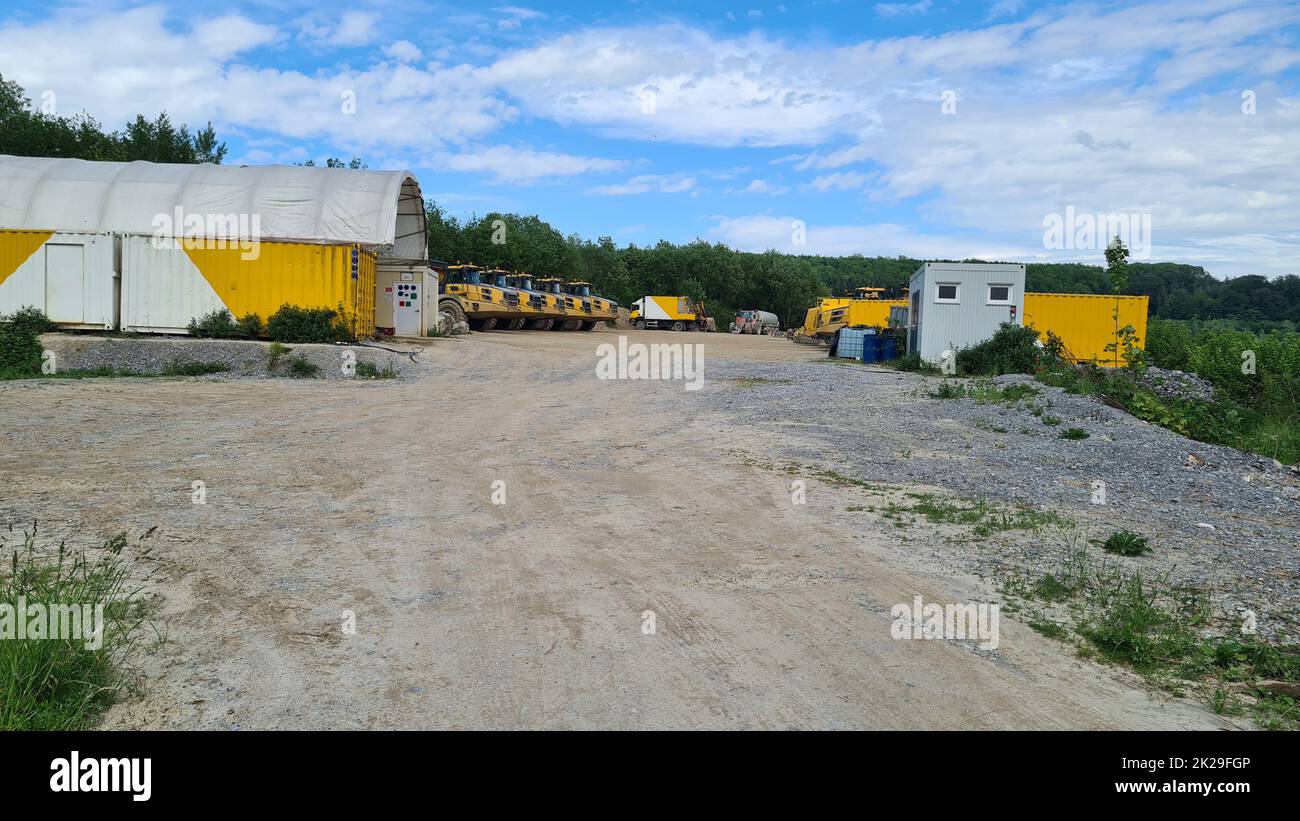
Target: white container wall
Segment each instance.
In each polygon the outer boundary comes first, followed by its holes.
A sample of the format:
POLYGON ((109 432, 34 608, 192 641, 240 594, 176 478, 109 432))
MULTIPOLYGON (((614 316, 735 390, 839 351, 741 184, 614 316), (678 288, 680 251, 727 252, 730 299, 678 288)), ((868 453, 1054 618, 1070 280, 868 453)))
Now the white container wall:
POLYGON ((156 247, 152 236, 128 236, 123 238, 121 308, 122 329, 126 331, 162 333, 186 333, 189 321, 225 307, 223 302, 183 249, 176 247, 156 247))
POLYGON ((972 346, 991 338, 1002 323, 1023 324, 1025 269, 1023 264, 993 263, 924 263, 910 280, 909 351, 918 352, 923 360, 933 363, 940 361, 945 351, 972 346))
POLYGON ((105 234, 43 232, 0 230, 0 314, 7 314, 27 306, 39 308, 62 328, 112 330, 118 328, 117 291, 118 286, 114 237, 105 234))

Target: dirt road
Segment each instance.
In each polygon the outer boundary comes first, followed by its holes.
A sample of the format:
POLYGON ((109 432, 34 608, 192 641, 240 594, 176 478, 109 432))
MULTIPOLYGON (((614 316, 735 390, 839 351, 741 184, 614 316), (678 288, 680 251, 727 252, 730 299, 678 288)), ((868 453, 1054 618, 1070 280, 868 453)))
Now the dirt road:
MULTIPOLYGON (((840 513, 850 490, 809 478, 806 505, 792 504, 789 479, 735 457, 737 452, 798 452, 801 442, 789 435, 737 425, 715 409, 723 385, 709 380, 695 393, 674 382, 596 380, 596 344, 617 340, 617 333, 487 333, 430 343, 425 376, 396 384, 273 380, 84 380, 0 384, 0 513, 10 521, 38 519, 83 544, 120 529, 139 535, 152 526, 155 558, 140 565, 163 600, 157 618, 169 640, 140 661, 144 690, 107 714, 108 728, 1211 728, 1229 725, 1199 706, 1153 695, 1128 674, 1086 662, 1004 613, 996 653, 960 641, 894 640, 889 609, 918 595, 932 602, 992 601, 994 592, 883 529, 849 527, 840 513), (194 480, 206 483, 206 505, 191 502, 194 480), (344 611, 355 613, 355 635, 343 630, 344 611), (504 482, 504 504, 492 504, 497 481, 504 482)), ((745 362, 812 360, 820 354, 779 340, 628 331, 633 341, 707 341, 712 359, 745 362)))

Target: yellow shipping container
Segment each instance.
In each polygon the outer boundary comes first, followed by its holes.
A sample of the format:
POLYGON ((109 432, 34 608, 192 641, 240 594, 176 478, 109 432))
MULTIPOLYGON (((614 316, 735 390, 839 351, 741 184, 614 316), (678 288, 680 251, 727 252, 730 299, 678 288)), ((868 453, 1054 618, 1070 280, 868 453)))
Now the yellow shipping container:
POLYGON ((196 241, 159 248, 147 237, 130 237, 124 248, 122 309, 124 330, 152 332, 182 332, 190 320, 224 307, 236 318, 255 312, 265 321, 284 304, 300 307, 341 309, 351 330, 359 337, 374 336, 376 254, 355 245, 327 245, 265 241, 247 246, 196 241))
POLYGON ((1061 339, 1065 347, 1065 354, 1074 361, 1095 361, 1100 365, 1119 366, 1123 364, 1123 350, 1119 348, 1120 329, 1130 325, 1135 331, 1135 343, 1139 348, 1145 346, 1149 298, 1145 296, 1127 296, 1079 294, 1025 293, 1023 324, 1036 329, 1045 342, 1049 331, 1061 339), (1116 350, 1106 350, 1107 345, 1116 345, 1116 350))

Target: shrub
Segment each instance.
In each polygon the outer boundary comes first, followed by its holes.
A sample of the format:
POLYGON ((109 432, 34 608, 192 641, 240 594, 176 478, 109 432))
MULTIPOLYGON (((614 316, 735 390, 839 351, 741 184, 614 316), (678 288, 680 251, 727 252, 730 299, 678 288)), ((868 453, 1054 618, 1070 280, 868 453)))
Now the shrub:
POLYGON ((1122 530, 1112 533, 1103 544, 1103 548, 1106 552, 1126 556, 1139 556, 1152 552, 1145 537, 1129 531, 1122 530))
POLYGON ((311 378, 316 376, 319 371, 319 367, 315 364, 307 360, 300 357, 296 357, 290 361, 289 368, 289 374, 296 378, 311 378))
POLYGON ((260 337, 264 334, 264 325, 259 315, 255 313, 248 313, 238 320, 237 334, 242 338, 251 339, 256 339, 260 337))
POLYGON ((290 352, 292 349, 279 342, 273 342, 267 347, 268 367, 268 371, 275 371, 281 358, 290 352))
POLYGON ((266 321, 266 333, 274 340, 282 342, 303 343, 329 343, 337 341, 351 341, 353 336, 341 311, 329 308, 303 308, 285 304, 266 321))
POLYGON ((395 378, 399 375, 391 362, 387 363, 383 369, 379 369, 375 364, 367 362, 361 362, 356 365, 356 376, 360 378, 375 379, 391 379, 395 378))
POLYGON ((56 326, 41 309, 29 306, 21 308, 4 320, 14 326, 36 335, 56 330, 56 326))
POLYGON ((1034 374, 1045 357, 1044 349, 1039 345, 1038 332, 1031 326, 1017 326, 1004 322, 991 338, 974 346, 958 350, 956 356, 957 372, 962 375, 986 375, 993 376, 1011 373, 1034 374))
POLYGON ((233 338, 239 331, 233 317, 227 309, 221 308, 190 321, 187 325, 187 329, 191 335, 200 338, 222 339, 233 338))
POLYGON ((1190 363, 1191 333, 1186 323, 1153 318, 1148 321, 1146 345, 1146 350, 1153 364, 1164 369, 1187 371, 1190 363))
POLYGON ((38 375, 41 369, 42 349, 38 336, 31 328, 8 321, 0 323, 0 374, 12 379, 38 375))
POLYGON ((901 371, 927 373, 938 373, 939 369, 923 360, 918 352, 914 351, 892 360, 882 363, 887 366, 901 371))
POLYGON ((1064 429, 1060 434, 1060 438, 1070 440, 1081 440, 1089 438, 1090 434, 1086 430, 1075 427, 1064 429))

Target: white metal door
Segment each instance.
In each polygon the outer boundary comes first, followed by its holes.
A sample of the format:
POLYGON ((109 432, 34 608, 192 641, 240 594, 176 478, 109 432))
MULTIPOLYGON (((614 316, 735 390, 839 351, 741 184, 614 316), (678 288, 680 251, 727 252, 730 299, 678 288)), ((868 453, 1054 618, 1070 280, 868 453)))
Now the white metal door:
POLYGON ((395 334, 399 336, 419 336, 423 335, 421 327, 421 283, 413 282, 397 282, 394 304, 394 324, 395 334))
POLYGON ((84 247, 80 245, 47 244, 44 249, 46 254, 45 303, 46 313, 54 323, 84 323, 83 301, 84 289, 84 247))

